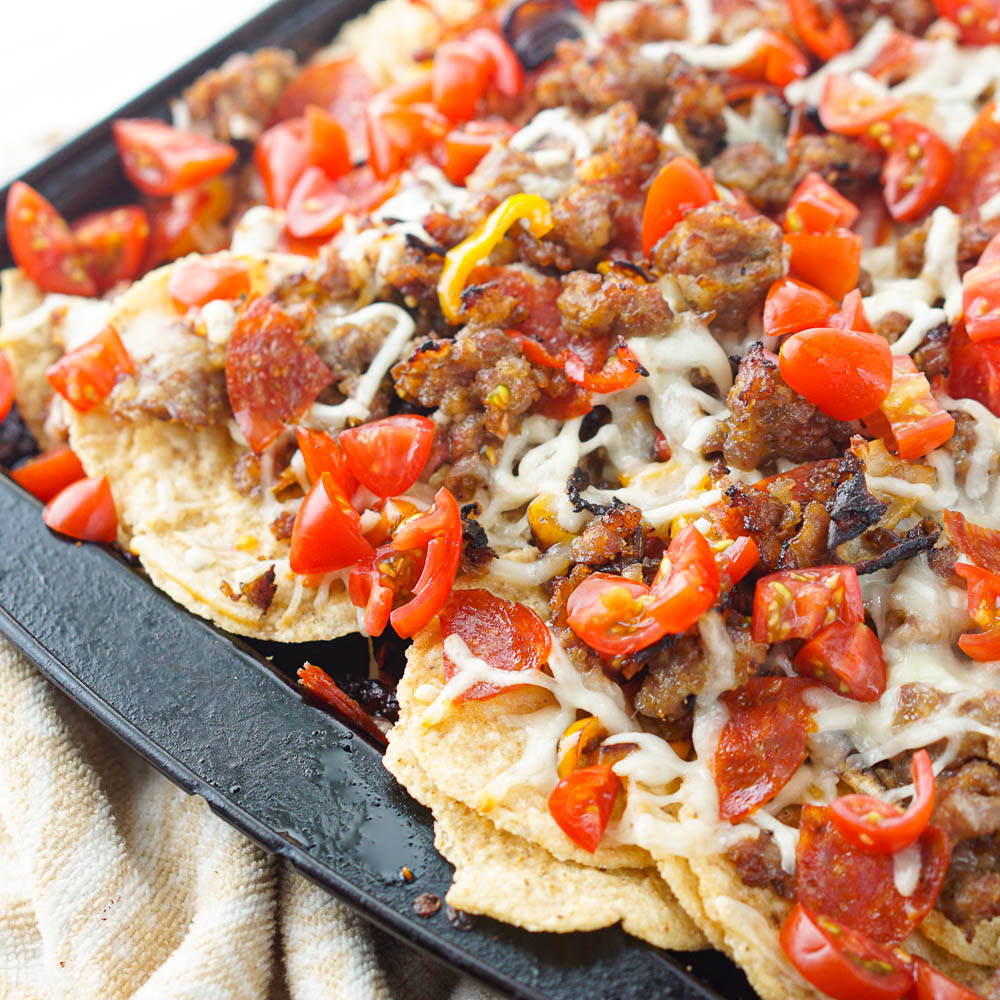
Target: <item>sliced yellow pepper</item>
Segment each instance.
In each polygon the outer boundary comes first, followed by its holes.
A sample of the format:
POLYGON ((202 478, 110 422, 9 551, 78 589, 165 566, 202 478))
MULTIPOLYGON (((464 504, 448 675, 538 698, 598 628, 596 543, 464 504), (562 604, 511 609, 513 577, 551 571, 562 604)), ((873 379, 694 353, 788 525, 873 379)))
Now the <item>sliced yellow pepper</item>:
POLYGON ((438 286, 438 293, 443 313, 450 323, 458 324, 461 308, 461 294, 471 271, 493 251, 516 221, 524 219, 533 237, 540 238, 552 229, 553 221, 550 203, 539 195, 519 193, 511 196, 502 203, 479 225, 474 233, 447 253, 438 286))

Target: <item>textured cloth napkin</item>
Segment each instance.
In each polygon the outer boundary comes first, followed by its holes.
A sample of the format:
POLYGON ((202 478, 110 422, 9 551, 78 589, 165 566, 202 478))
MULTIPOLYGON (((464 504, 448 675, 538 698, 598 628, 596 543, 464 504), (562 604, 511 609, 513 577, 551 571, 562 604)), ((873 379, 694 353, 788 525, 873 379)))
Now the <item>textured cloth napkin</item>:
POLYGON ((21 1000, 182 1000, 488 1000, 496 995, 452 974, 368 925, 348 908, 251 843, 212 814, 203 800, 182 792, 70 702, 0 636, 0 997, 21 1000))

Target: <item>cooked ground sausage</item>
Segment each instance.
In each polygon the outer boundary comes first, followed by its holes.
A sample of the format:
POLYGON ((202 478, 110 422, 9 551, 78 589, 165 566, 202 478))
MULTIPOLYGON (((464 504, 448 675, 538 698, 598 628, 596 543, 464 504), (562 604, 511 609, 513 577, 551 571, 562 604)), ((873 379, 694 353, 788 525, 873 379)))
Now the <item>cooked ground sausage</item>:
POLYGON ((791 199, 794 189, 791 172, 787 164, 778 161, 764 145, 757 141, 729 146, 711 162, 716 181, 730 188, 743 191, 752 205, 768 215, 777 215, 783 211, 791 199))

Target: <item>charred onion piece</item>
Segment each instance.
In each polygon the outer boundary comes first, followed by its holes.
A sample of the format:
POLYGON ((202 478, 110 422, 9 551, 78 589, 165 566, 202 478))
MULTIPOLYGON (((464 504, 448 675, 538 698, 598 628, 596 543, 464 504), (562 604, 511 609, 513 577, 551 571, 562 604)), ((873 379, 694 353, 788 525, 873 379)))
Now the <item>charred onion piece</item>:
POLYGON ((511 7, 503 22, 502 29, 504 36, 525 68, 529 70, 536 69, 554 56, 557 43, 562 40, 579 38, 582 33, 579 26, 581 15, 576 6, 568 0, 523 0, 511 7))

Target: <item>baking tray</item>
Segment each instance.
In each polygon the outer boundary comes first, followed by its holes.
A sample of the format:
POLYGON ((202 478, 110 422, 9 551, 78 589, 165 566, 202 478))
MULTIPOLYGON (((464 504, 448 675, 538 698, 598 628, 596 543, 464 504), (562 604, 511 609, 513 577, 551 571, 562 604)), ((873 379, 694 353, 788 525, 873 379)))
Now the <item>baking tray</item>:
MULTIPOLYGON (((341 898, 389 933, 505 993, 526 1000, 628 1000, 656 996, 672 1000, 753 1000, 754 994, 737 968, 717 951, 672 955, 639 942, 615 928, 578 935, 532 934, 486 918, 459 920, 444 907, 429 919, 415 916, 414 899, 425 892, 444 898, 452 868, 434 851, 431 813, 410 799, 381 765, 379 750, 365 738, 303 697, 293 678, 248 646, 185 611, 109 550, 78 544, 50 533, 41 520, 39 503, 0 474, 0 629, 64 692, 184 790, 201 795, 215 812, 266 850, 288 859, 302 874, 341 898), (400 877, 404 865, 416 876, 411 883, 400 877)), ((135 198, 121 174, 110 135, 111 117, 167 116, 168 102, 205 70, 218 66, 233 52, 280 44, 306 55, 333 36, 340 24, 369 7, 369 0, 281 0, 22 176, 69 217, 135 198)), ((324 663, 349 662, 360 654, 357 643, 345 638, 330 644, 324 663)), ((0 266, 10 266, 5 229, 0 220, 0 266)))

